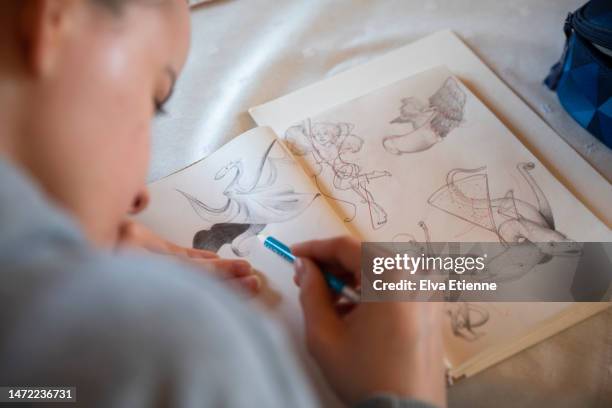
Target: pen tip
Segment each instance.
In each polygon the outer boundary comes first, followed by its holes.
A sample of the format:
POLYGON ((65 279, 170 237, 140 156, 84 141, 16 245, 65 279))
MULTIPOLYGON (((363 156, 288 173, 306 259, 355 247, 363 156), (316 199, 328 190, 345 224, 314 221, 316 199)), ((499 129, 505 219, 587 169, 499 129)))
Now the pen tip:
POLYGON ((265 242, 266 238, 266 236, 262 234, 257 234, 257 238, 262 242, 265 242))

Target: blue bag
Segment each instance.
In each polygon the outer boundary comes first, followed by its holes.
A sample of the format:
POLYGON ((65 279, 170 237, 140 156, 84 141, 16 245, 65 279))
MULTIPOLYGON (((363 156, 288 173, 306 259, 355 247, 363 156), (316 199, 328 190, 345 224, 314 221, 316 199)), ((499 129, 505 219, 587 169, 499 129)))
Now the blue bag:
POLYGON ((564 29, 567 40, 561 60, 553 66, 544 83, 551 89, 556 91, 561 104, 577 122, 609 147, 612 147, 612 0, 591 0, 576 11, 568 15, 564 29))

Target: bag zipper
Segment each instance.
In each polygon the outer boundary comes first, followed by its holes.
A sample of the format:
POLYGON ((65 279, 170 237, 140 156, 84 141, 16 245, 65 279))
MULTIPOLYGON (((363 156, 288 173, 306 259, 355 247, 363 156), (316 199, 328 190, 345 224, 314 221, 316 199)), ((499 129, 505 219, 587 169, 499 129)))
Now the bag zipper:
POLYGON ((581 9, 576 12, 569 14, 566 20, 566 25, 565 30, 568 35, 568 28, 571 32, 572 27, 577 33, 591 42, 607 49, 612 49, 612 29, 607 29, 604 27, 591 25, 583 16, 584 9, 581 9))

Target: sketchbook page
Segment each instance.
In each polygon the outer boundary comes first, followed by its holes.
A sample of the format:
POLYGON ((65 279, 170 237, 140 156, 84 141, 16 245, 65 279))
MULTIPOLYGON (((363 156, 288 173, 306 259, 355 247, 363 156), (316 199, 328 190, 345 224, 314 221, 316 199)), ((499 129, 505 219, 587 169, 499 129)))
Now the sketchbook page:
POLYGON ((293 270, 290 264, 262 246, 257 234, 272 235, 289 245, 301 241, 346 234, 347 230, 307 176, 269 128, 256 128, 237 137, 204 160, 149 185, 151 204, 137 219, 165 238, 180 245, 213 251, 223 257, 247 259, 264 276, 266 289, 261 300, 269 303, 269 310, 293 328, 301 329, 301 313, 297 303, 297 290, 292 280, 293 270))
POLYGON ((448 30, 439 32, 396 50, 382 57, 277 99, 251 109, 250 114, 259 125, 271 126, 279 135, 292 124, 306 117, 312 117, 330 108, 427 69, 445 64, 506 124, 511 127, 516 137, 571 191, 598 217, 612 227, 612 211, 608 208, 612 198, 612 189, 609 183, 543 121, 474 54, 455 34, 448 30))
MULTIPOLYGON (((611 241, 611 231, 566 190, 489 110, 445 67, 438 67, 397 82, 289 126, 280 133, 290 149, 301 161, 319 188, 346 221, 366 240, 387 242, 404 241, 531 242, 611 241)), ((458 365, 480 352, 522 335, 553 315, 564 310, 569 304, 546 304, 528 307, 530 312, 527 316, 521 306, 488 304, 448 304, 447 343, 450 361, 458 365)), ((513 273, 521 273, 528 285, 537 286, 556 278, 554 264, 564 262, 565 253, 546 253, 538 245, 511 247, 529 252, 531 263, 521 263, 513 273), (538 267, 538 273, 527 273, 538 267), (539 264, 548 264, 544 271, 539 264)))
POLYGON ((530 229, 528 238, 532 243, 570 238, 576 241, 607 241, 612 239, 612 232, 563 187, 490 111, 445 67, 437 67, 394 83, 318 114, 287 126, 279 134, 321 191, 347 222, 367 240, 386 242, 415 237, 419 242, 430 236, 433 241, 515 241, 526 226, 517 224, 509 228, 508 220, 528 219, 540 227, 530 229))

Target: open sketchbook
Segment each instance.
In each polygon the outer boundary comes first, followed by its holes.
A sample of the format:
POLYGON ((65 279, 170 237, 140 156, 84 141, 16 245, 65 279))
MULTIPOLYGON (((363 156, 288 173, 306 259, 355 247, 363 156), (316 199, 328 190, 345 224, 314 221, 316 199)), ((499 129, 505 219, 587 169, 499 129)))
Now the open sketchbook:
MULTIPOLYGON (((151 205, 139 219, 167 238, 180 244, 216 251, 222 256, 247 258, 265 277, 264 292, 256 302, 284 323, 303 353, 301 314, 291 266, 262 247, 256 234, 272 235, 289 244, 309 239, 351 234, 365 241, 405 241, 409 239, 440 241, 511 241, 519 236, 499 227, 499 219, 491 215, 502 198, 512 201, 518 228, 522 219, 541 225, 522 238, 535 242, 570 238, 576 241, 611 241, 610 229, 581 204, 446 67, 437 67, 386 85, 311 116, 292 121, 280 128, 258 127, 239 136, 202 161, 150 185, 151 205)), ((450 376, 457 379, 473 374, 607 307, 607 304, 529 303, 459 303, 448 303, 444 327, 446 355, 450 376)))

